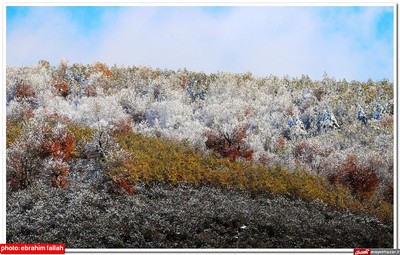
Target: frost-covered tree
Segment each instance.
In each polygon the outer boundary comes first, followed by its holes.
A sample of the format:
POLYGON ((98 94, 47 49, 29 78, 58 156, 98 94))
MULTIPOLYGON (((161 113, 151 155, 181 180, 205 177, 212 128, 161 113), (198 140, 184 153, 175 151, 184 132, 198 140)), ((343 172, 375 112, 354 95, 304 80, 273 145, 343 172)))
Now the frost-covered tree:
POLYGON ((255 77, 251 73, 237 74, 224 72, 208 74, 183 70, 163 70, 140 66, 126 67, 110 66, 98 62, 90 65, 70 64, 64 60, 54 67, 44 61, 32 67, 7 67, 7 122, 16 126, 29 122, 34 118, 51 119, 94 130, 85 146, 79 145, 80 149, 104 159, 108 153, 119 150, 112 137, 119 132, 134 132, 186 142, 205 152, 218 147, 216 142, 220 142, 219 155, 231 155, 233 149, 252 152, 248 159, 271 166, 280 165, 292 170, 302 168, 323 176, 334 174, 349 155, 356 155, 362 164, 371 164, 382 183, 388 183, 393 173, 393 147, 384 144, 393 141, 393 85, 386 80, 374 82, 370 80, 366 82, 336 80, 325 75, 321 81, 313 81, 306 75, 299 77, 255 77), (381 155, 382 163, 372 162, 375 154, 381 155))

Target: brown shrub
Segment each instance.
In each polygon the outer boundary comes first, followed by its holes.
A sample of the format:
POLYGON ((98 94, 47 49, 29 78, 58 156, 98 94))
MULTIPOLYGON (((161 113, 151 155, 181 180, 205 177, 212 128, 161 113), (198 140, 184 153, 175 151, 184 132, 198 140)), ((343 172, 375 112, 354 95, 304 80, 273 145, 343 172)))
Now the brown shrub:
POLYGON ((70 91, 68 83, 65 79, 55 79, 54 81, 54 85, 56 89, 57 93, 58 96, 67 97, 70 93, 70 91))
POLYGON ((27 188, 30 184, 44 172, 43 169, 48 169, 47 173, 50 177, 51 185, 54 187, 66 187, 69 167, 66 162, 71 158, 71 154, 75 149, 75 140, 68 130, 58 130, 56 133, 51 126, 45 123, 36 133, 40 133, 44 135, 44 139, 33 148, 29 146, 29 142, 16 145, 21 147, 20 150, 13 150, 7 155, 10 165, 10 174, 9 181, 10 185, 13 190, 23 189, 27 188))
POLYGON ((247 130, 243 127, 233 129, 232 134, 222 133, 217 134, 213 131, 206 133, 207 140, 205 144, 208 149, 212 149, 217 152, 223 157, 226 157, 233 161, 240 157, 249 160, 253 160, 253 155, 254 151, 249 148, 248 144, 242 140, 247 136, 247 130))
POLYGON ((294 109, 293 105, 291 105, 287 108, 286 112, 287 111, 288 116, 293 117, 295 116, 295 107, 294 109))
POLYGON ((128 135, 132 130, 133 122, 133 118, 130 116, 127 117, 123 119, 120 119, 118 120, 113 123, 114 125, 113 132, 116 133, 122 133, 126 135, 128 135))
POLYGON ((390 183, 389 185, 385 187, 383 194, 384 200, 388 202, 389 203, 393 204, 394 198, 394 190, 393 183, 390 183))
POLYGON ((114 178, 113 177, 111 186, 109 188, 109 192, 117 194, 120 194, 124 192, 122 190, 126 191, 128 195, 132 195, 132 194, 136 193, 137 189, 135 185, 130 182, 127 178, 120 177, 118 178, 114 178))
POLYGON ((244 117, 246 118, 254 115, 255 111, 253 107, 246 107, 244 111, 244 117))
MULTIPOLYGON (((309 165, 316 162, 317 157, 323 158, 327 157, 331 154, 333 150, 330 148, 319 145, 321 144, 310 143, 306 141, 303 141, 297 144, 296 144, 292 151, 292 153, 296 160, 309 165)), ((320 163, 316 165, 314 164, 315 169, 317 173, 321 172, 323 170, 319 168, 323 168, 327 165, 323 164, 320 163)))
POLYGON ((17 151, 14 151, 7 153, 7 166, 8 168, 12 168, 12 171, 7 170, 7 175, 9 175, 8 180, 7 180, 11 187, 11 189, 15 191, 15 190, 24 189, 28 187, 32 181, 31 176, 30 168, 26 165, 26 161, 22 155, 17 151))
POLYGON ((111 77, 112 76, 112 72, 109 69, 106 64, 98 62, 97 62, 91 67, 94 73, 95 72, 101 72, 103 76, 107 77, 111 77))
MULTIPOLYGON (((50 156, 55 159, 60 159, 68 161, 71 157, 71 153, 75 152, 75 140, 73 136, 69 131, 65 131, 65 132, 58 134, 47 133, 46 139, 41 146, 39 153, 39 155, 43 158, 50 156)), ((44 132, 50 132, 46 131, 46 127, 44 132)))
POLYGON ((87 97, 93 97, 97 96, 97 92, 95 87, 92 85, 88 85, 85 90, 84 93, 87 97))
POLYGON ((349 188, 354 196, 362 200, 363 200, 371 196, 377 188, 379 184, 379 180, 377 175, 375 171, 370 167, 364 167, 358 165, 358 158, 354 155, 349 155, 346 160, 341 166, 338 173, 328 178, 334 184, 338 183, 343 185, 349 188))
POLYGON ((389 129, 393 129, 394 120, 393 115, 391 115, 385 114, 381 120, 381 124, 384 128, 389 129))
POLYGON ((325 90, 321 87, 319 87, 313 91, 314 96, 316 97, 318 101, 321 101, 322 97, 327 94, 325 90))
POLYGON ((276 152, 279 154, 283 153, 285 149, 286 144, 286 140, 285 140, 284 136, 281 135, 281 137, 280 135, 276 144, 276 152))
POLYGON ((61 188, 65 188, 67 185, 67 177, 69 173, 69 167, 64 161, 58 160, 55 161, 51 161, 49 164, 51 165, 49 166, 50 176, 51 185, 52 187, 61 188))
POLYGON ((267 166, 270 160, 268 156, 266 155, 262 155, 259 160, 259 162, 265 166, 267 166))
POLYGON ((54 113, 50 114, 46 116, 46 120, 49 122, 59 122, 67 124, 67 123, 71 123, 73 121, 69 118, 64 116, 62 116, 57 113, 54 113))
POLYGON ((24 99, 28 98, 35 97, 35 93, 32 89, 31 87, 26 84, 21 82, 22 83, 18 83, 15 88, 15 95, 17 99, 24 99))
POLYGON ((314 156, 316 153, 316 148, 308 143, 304 141, 299 143, 294 147, 293 152, 293 154, 295 158, 302 161, 306 163, 312 163, 314 156))

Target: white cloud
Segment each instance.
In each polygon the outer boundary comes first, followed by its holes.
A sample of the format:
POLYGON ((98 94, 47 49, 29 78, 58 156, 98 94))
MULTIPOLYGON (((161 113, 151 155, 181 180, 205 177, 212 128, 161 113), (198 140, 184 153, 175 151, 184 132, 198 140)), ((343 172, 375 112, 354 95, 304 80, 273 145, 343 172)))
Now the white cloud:
POLYGON ((7 62, 13 64, 23 64, 30 60, 35 63, 39 59, 48 59, 53 63, 58 62, 60 58, 67 58, 72 62, 90 63, 97 60, 110 64, 139 65, 173 69, 184 68, 191 70, 210 72, 223 71, 243 72, 250 71, 257 75, 283 75, 298 76, 306 74, 315 79, 320 79, 325 70, 331 77, 340 78, 366 80, 370 76, 375 79, 389 78, 393 80, 393 51, 388 48, 394 45, 373 35, 377 17, 387 10, 380 8, 361 8, 357 13, 344 9, 340 12, 334 9, 325 16, 321 14, 321 8, 271 7, 237 7, 222 11, 216 15, 206 11, 206 8, 186 7, 182 8, 166 7, 135 7, 121 9, 117 12, 104 15, 101 24, 106 24, 93 34, 87 35, 81 32, 77 23, 72 21, 59 10, 55 9, 47 13, 32 12, 28 19, 12 25, 7 36, 7 62), (46 22, 30 23, 40 18, 46 22))
POLYGON ((85 61, 90 60, 91 56, 92 40, 81 33, 79 28, 76 23, 69 19, 62 10, 55 8, 33 8, 27 18, 13 21, 7 28, 7 41, 6 58, 8 64, 19 65, 27 65, 36 64, 39 60, 44 59, 49 61, 54 64, 58 64, 61 58, 66 58, 72 61, 85 61))

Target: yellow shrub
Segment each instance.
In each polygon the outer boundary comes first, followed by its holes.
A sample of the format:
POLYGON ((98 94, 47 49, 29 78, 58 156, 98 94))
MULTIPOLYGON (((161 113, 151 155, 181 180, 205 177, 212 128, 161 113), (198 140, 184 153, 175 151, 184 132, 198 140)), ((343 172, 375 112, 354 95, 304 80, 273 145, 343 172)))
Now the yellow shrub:
POLYGON ((17 140, 21 133, 21 128, 22 124, 18 122, 8 121, 6 123, 6 147, 8 148, 11 144, 17 140))
POLYGON ((71 132, 75 139, 77 144, 78 143, 90 142, 92 141, 92 137, 95 132, 94 130, 88 127, 79 125, 77 124, 72 124, 72 123, 68 125, 68 130, 71 132))
POLYGON ((346 208, 355 213, 369 213, 375 215, 384 220, 393 217, 391 205, 382 201, 378 204, 369 200, 361 202, 352 196, 349 189, 341 185, 333 186, 325 179, 305 171, 299 170, 290 172, 279 166, 267 169, 263 165, 249 162, 233 162, 228 159, 202 155, 187 145, 174 141, 151 137, 140 134, 132 133, 127 135, 122 133, 115 136, 123 149, 135 156, 135 162, 126 166, 132 180, 146 183, 163 182, 175 185, 179 183, 185 183, 197 186, 205 184, 220 187, 242 190, 246 192, 267 192, 274 195, 281 195, 309 201, 317 200, 322 201, 335 208, 346 208))

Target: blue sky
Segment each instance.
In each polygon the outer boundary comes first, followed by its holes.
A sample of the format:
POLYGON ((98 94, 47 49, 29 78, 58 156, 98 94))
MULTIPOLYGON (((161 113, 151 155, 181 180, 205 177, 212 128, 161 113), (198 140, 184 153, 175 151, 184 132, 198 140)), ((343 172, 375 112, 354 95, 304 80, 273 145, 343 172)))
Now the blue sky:
POLYGON ((77 62, 88 64, 98 61, 111 65, 144 65, 153 67, 173 69, 184 68, 195 71, 214 72, 220 71, 243 72, 249 71, 258 76, 277 75, 300 76, 305 73, 313 79, 321 79, 324 72, 337 79, 358 80, 366 80, 370 77, 374 80, 386 79, 393 80, 393 57, 394 51, 393 36, 393 7, 374 6, 342 7, 274 7, 270 6, 258 7, 117 7, 65 7, 61 6, 45 7, 6 7, 7 65, 33 65, 43 58, 56 66, 62 58, 68 59, 71 64, 77 62))

